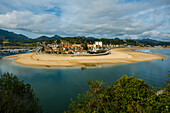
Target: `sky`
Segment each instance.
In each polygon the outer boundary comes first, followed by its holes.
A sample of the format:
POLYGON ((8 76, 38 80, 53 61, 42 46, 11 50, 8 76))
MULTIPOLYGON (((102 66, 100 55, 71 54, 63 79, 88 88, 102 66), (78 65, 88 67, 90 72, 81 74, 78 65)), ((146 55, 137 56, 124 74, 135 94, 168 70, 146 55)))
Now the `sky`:
POLYGON ((111 38, 134 39, 139 39, 148 38, 165 41, 170 41, 170 0, 0 0, 0 28, 5 30, 12 31, 16 33, 23 34, 31 38, 36 38, 42 35, 53 36, 53 35, 68 36, 81 36, 103 38, 111 38))

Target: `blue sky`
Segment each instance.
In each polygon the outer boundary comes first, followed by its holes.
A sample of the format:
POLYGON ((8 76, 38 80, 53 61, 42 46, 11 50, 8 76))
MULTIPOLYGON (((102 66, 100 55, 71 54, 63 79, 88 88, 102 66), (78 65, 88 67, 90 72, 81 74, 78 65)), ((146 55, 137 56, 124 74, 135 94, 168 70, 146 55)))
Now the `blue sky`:
POLYGON ((113 38, 117 37, 122 38, 138 39, 147 38, 166 41, 170 41, 170 0, 0 0, 0 28, 4 29, 18 33, 23 34, 31 38, 35 38, 42 35, 53 36, 51 35, 72 36, 91 36, 101 38, 113 38))

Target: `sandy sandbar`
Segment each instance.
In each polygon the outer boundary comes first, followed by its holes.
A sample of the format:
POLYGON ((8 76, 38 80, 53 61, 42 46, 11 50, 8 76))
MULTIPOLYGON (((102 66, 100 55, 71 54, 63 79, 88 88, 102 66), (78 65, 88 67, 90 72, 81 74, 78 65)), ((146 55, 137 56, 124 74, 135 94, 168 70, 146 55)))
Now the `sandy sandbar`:
POLYGON ((155 54, 145 53, 133 51, 134 50, 140 48, 119 48, 117 49, 113 49, 111 50, 111 54, 107 55, 99 56, 73 56, 75 57, 68 56, 64 56, 46 55, 47 54, 43 55, 40 54, 38 55, 34 53, 21 54, 17 55, 13 55, 2 58, 4 59, 9 58, 13 58, 13 62, 20 65, 27 66, 42 68, 47 67, 45 68, 50 68, 75 67, 73 68, 85 66, 86 67, 102 67, 103 65, 110 64, 115 64, 132 63, 145 61, 149 61, 159 59, 165 59, 166 57, 161 55, 155 54))

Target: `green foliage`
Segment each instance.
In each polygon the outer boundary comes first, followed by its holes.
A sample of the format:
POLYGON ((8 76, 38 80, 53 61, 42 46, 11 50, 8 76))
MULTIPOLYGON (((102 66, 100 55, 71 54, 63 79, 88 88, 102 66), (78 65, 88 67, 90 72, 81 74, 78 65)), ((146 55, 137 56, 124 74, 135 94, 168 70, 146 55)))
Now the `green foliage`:
POLYGON ((96 53, 103 53, 107 51, 104 50, 97 50, 96 53))
POLYGON ((2 75, 1 74, 0 83, 0 112, 3 113, 37 113, 42 112, 42 110, 41 108, 38 104, 38 98, 35 97, 35 94, 34 94, 30 84, 24 84, 24 81, 19 81, 19 79, 11 74, 7 73, 6 73, 2 75))
POLYGON ((47 52, 45 53, 50 54, 52 53, 47 51, 47 52))
POLYGON ((126 40, 126 44, 129 45, 135 45, 136 47, 137 43, 137 42, 133 40, 126 40))
POLYGON ((59 40, 57 40, 57 44, 60 44, 62 42, 59 40))
POLYGON ((87 44, 87 40, 80 46, 82 46, 84 50, 88 50, 87 44))
POLYGON ((54 49, 52 47, 48 47, 52 50, 54 49))
POLYGON ((73 101, 72 99, 72 103, 70 106, 70 110, 66 112, 71 113, 92 113, 90 112, 97 113, 106 113, 127 112, 169 112, 170 100, 170 95, 168 88, 165 89, 162 94, 156 95, 155 90, 148 86, 146 82, 133 76, 130 77, 124 76, 123 77, 112 84, 112 83, 105 85, 101 82, 97 81, 90 81, 89 84, 89 89, 86 93, 82 95, 78 95, 78 100, 80 101, 73 101))
POLYGON ((45 42, 46 46, 48 44, 52 44, 55 40, 56 39, 47 39, 45 42))
POLYGON ((90 51, 87 52, 90 54, 97 54, 107 52, 104 50, 97 50, 96 52, 90 51))
POLYGON ((45 50, 44 45, 41 50, 41 52, 44 52, 45 50))

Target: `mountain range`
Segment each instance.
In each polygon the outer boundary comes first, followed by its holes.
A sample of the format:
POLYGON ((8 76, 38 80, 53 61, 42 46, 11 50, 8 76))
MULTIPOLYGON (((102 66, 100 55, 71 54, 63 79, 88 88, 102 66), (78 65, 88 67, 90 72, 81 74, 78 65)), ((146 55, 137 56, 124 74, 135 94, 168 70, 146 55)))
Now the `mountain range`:
POLYGON ((15 33, 4 30, 0 29, 0 39, 5 39, 14 40, 12 39, 19 40, 24 40, 29 39, 29 38, 21 34, 15 34, 15 33))
MULTIPOLYGON (((35 42, 39 41, 40 42, 51 39, 61 39, 62 37, 58 35, 55 35, 51 37, 45 36, 41 36, 37 38, 33 39, 21 34, 17 34, 13 32, 11 32, 4 30, 0 29, 0 40, 8 39, 8 40, 23 41, 21 42, 26 41, 31 41, 35 42)), ((145 39, 139 39, 133 40, 137 42, 141 41, 145 42, 158 43, 163 42, 161 41, 154 40, 152 39, 147 38, 145 39)), ((93 37, 78 36, 73 38, 81 38, 86 39, 84 38, 89 39, 97 39, 93 37)))
POLYGON ((11 32, 4 30, 0 29, 0 39, 16 40, 39 40, 44 41, 48 39, 58 39, 63 38, 57 35, 51 36, 53 37, 42 36, 35 39, 29 38, 26 36, 21 34, 17 34, 13 32, 11 32))

